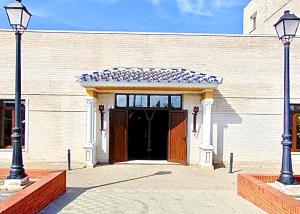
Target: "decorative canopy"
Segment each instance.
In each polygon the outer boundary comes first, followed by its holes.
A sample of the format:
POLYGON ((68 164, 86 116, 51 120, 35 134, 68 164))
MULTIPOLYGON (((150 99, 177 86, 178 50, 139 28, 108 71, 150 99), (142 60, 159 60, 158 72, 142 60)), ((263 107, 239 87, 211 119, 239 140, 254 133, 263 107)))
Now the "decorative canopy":
POLYGON ((139 87, 137 86, 150 87, 175 87, 208 88, 215 88, 222 83, 222 78, 211 75, 180 68, 172 68, 168 69, 156 68, 130 68, 120 68, 106 69, 101 71, 97 71, 89 73, 85 73, 77 77, 77 81, 84 87, 118 86, 119 87, 125 86, 128 87, 132 86, 139 87))

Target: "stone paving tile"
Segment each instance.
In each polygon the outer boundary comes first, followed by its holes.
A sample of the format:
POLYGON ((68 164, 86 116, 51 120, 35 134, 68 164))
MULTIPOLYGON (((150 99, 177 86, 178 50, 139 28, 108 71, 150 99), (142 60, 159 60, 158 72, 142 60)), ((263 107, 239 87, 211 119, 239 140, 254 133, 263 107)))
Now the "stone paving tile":
POLYGON ((68 185, 67 193, 59 198, 39 213, 42 214, 48 214, 59 213, 66 214, 121 213, 148 213, 152 214, 169 213, 233 213, 244 213, 246 214, 265 213, 250 203, 236 195, 236 174, 228 174, 226 170, 217 170, 213 172, 203 171, 197 167, 174 165, 107 165, 97 167, 93 169, 79 169, 68 172, 67 186, 68 185))

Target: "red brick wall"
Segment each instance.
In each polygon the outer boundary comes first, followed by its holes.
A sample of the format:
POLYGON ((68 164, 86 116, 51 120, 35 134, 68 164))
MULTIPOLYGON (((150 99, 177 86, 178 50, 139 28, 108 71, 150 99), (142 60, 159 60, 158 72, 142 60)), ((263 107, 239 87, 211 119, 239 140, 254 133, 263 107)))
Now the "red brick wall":
MULTIPOLYGON (((38 212, 48 204, 64 193, 66 192, 66 171, 57 171, 35 170, 29 170, 25 172, 30 176, 37 177, 41 177, 38 181, 12 196, 1 202, 0 203, 0 214, 29 214, 38 212)), ((2 172, 9 172, 5 170, 0 170, 0 177, 2 172)))
MULTIPOLYGON (((277 180, 278 176, 272 175, 258 175, 242 174, 238 174, 237 181, 238 182, 237 187, 237 193, 242 197, 251 202, 265 211, 269 213, 284 214, 300 214, 300 201, 295 200, 292 196, 289 196, 269 186, 264 182, 273 182, 277 180)), ((300 176, 296 176, 296 180, 298 180, 300 176)))

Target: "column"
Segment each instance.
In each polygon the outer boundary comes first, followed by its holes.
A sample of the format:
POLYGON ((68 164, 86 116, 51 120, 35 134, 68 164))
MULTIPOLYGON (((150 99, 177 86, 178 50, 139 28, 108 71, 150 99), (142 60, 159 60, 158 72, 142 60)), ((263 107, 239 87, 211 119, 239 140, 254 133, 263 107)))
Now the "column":
POLYGON ((96 164, 96 148, 94 134, 95 114, 95 101, 93 97, 86 99, 87 105, 87 113, 86 136, 86 142, 84 146, 85 154, 85 160, 84 162, 87 167, 94 167, 96 164))
POLYGON ((202 143, 200 146, 200 162, 199 164, 202 168, 210 170, 214 170, 213 163, 213 151, 214 149, 212 144, 211 135, 212 130, 211 113, 211 108, 214 101, 212 97, 213 96, 207 96, 207 93, 204 100, 203 98, 201 101, 203 112, 203 130, 202 143))

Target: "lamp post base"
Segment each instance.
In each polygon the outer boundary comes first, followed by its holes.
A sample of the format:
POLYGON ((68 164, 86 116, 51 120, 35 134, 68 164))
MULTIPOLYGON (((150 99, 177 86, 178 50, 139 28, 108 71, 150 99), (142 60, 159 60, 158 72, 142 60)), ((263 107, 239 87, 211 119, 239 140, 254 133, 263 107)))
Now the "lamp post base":
POLYGON ((24 169, 23 166, 18 166, 16 167, 12 166, 10 170, 10 173, 8 177, 6 178, 9 179, 23 179, 27 177, 27 174, 26 174, 24 169))
POLYGON ((278 181, 280 183, 284 185, 295 185, 297 184, 295 180, 295 177, 291 174, 282 174, 284 173, 280 174, 278 181))

